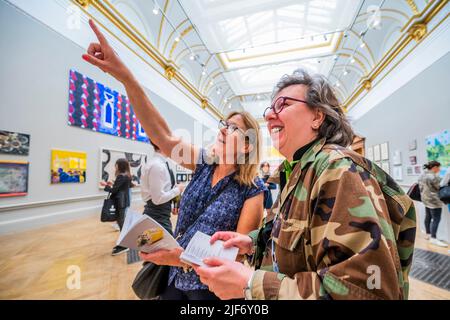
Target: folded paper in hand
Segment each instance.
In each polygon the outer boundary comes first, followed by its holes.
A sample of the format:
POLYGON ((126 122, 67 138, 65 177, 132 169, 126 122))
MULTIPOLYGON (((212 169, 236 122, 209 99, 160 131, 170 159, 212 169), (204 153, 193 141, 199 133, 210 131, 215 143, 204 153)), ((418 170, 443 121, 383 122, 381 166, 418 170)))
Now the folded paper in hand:
MULTIPOLYGON (((128 210, 124 224, 120 235, 117 244, 121 246, 148 253, 155 252, 159 250, 170 250, 176 248, 181 248, 175 238, 157 222, 149 216, 138 213, 131 210, 128 210)), ((187 246, 186 250, 180 256, 180 260, 189 265, 208 266, 203 263, 203 259, 214 257, 235 261, 239 249, 235 247, 224 249, 222 240, 217 240, 212 246, 210 242, 211 237, 201 232, 197 231, 187 246)))
POLYGON ((186 249, 180 256, 180 260, 187 264, 205 267, 209 267, 203 263, 203 259, 208 258, 215 257, 234 261, 236 259, 239 249, 235 247, 228 248, 224 248, 223 245, 224 242, 220 240, 215 241, 213 245, 210 244, 211 237, 201 232, 197 231, 189 243, 186 249))
POLYGON ((160 250, 169 250, 180 247, 178 243, 172 235, 168 231, 152 218, 146 215, 142 215, 138 213, 128 210, 125 222, 118 240, 117 244, 121 246, 148 253, 151 253, 160 250))

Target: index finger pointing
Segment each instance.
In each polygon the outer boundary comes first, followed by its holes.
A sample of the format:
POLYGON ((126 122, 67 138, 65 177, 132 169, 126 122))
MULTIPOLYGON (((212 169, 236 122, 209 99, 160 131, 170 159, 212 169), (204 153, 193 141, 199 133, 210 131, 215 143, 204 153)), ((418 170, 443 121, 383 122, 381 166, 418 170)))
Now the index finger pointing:
POLYGON ((101 45, 107 44, 108 43, 105 37, 101 31, 99 30, 97 26, 92 19, 89 19, 89 24, 91 28, 96 35, 101 45))

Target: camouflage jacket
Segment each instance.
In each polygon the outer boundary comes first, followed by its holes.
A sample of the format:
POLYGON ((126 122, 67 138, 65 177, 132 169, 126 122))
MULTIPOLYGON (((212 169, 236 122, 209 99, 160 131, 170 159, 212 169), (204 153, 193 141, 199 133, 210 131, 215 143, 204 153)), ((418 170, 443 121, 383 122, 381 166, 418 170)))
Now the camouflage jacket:
MULTIPOLYGON (((250 234, 255 243, 255 253, 251 262, 257 268, 251 281, 251 291, 254 299, 408 299, 408 275, 412 261, 416 227, 415 209, 412 201, 392 179, 376 165, 353 151, 336 145, 326 145, 323 139, 317 141, 300 159, 274 205, 272 217, 268 216, 263 227, 250 234), (274 273, 272 259, 272 242, 279 271, 274 273), (270 236, 264 238, 265 233, 270 236)), ((277 172, 284 170, 282 164, 277 172)))
POLYGON ((434 209, 437 208, 441 208, 445 204, 440 200, 439 195, 440 183, 441 179, 439 176, 430 170, 425 170, 425 172, 420 176, 419 181, 419 186, 421 194, 421 200, 426 207, 434 209))

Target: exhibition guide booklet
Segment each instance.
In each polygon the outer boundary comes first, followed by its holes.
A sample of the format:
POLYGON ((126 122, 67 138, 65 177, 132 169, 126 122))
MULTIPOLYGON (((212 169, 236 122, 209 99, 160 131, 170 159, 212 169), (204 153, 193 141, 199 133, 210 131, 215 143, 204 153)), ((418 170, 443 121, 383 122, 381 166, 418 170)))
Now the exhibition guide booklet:
MULTIPOLYGON (((148 253, 152 253, 161 250, 169 250, 177 248, 181 248, 175 238, 157 222, 149 216, 137 213, 129 210, 126 217, 124 224, 117 243, 118 245, 132 249, 148 253)), ((180 255, 180 260, 189 265, 204 266, 208 266, 203 263, 203 259, 210 257, 216 257, 231 260, 235 260, 239 249, 235 247, 227 248, 223 248, 223 241, 218 240, 211 246, 210 241, 211 237, 199 231, 197 231, 187 246, 186 250, 180 255)))

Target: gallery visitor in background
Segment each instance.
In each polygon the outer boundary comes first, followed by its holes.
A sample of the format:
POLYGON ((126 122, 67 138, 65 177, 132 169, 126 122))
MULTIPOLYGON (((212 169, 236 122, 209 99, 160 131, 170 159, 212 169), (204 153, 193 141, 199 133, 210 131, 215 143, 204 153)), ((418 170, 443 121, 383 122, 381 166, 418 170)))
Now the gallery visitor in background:
POLYGON ((437 231, 441 218, 443 203, 439 198, 439 192, 441 179, 439 176, 440 168, 441 164, 436 161, 431 161, 424 165, 424 172, 419 179, 419 186, 421 194, 421 200, 424 204, 426 213, 425 218, 425 228, 427 236, 431 244, 443 247, 447 247, 447 244, 437 239, 437 231))
POLYGON ((161 153, 159 148, 152 141, 151 143, 155 151, 153 157, 144 167, 141 179, 141 195, 144 202, 146 203, 144 213, 154 219, 160 224, 171 234, 173 234, 171 219, 171 204, 172 200, 183 192, 185 186, 180 184, 176 185, 173 172, 170 168, 167 160, 161 153))
MULTIPOLYGON (((131 194, 130 189, 133 186, 131 178, 131 174, 129 162, 125 158, 121 158, 116 161, 115 166, 115 179, 114 183, 108 182, 109 183, 101 182, 101 185, 105 187, 104 190, 107 192, 111 193, 111 198, 114 199, 114 206, 116 210, 117 223, 121 231, 123 226, 125 219, 126 212, 131 203, 130 194, 131 194)), ((128 251, 130 249, 120 246, 116 245, 112 251, 112 255, 117 255, 124 252, 128 251)))
POLYGON ((261 229, 246 235, 234 232, 219 232, 212 237, 212 242, 217 239, 226 241, 225 246, 239 246, 239 253, 251 256, 250 262, 256 271, 239 262, 211 258, 204 261, 209 267, 195 267, 201 279, 219 298, 274 299, 357 299, 408 299, 408 277, 415 242, 416 220, 413 202, 396 182, 380 168, 349 148, 354 138, 354 133, 330 83, 322 75, 311 75, 303 70, 297 70, 291 75, 285 75, 275 87, 271 106, 266 109, 264 116, 273 144, 286 159, 278 168, 281 194, 273 208, 275 219, 268 219, 261 229))
MULTIPOLYGON (((446 187, 450 187, 450 166, 447 170, 445 175, 441 182, 441 188, 446 187)), ((448 209, 449 213, 450 211, 450 203, 446 205, 448 206, 448 209)))
MULTIPOLYGON (((260 158, 260 135, 258 122, 247 112, 234 112, 219 122, 219 131, 214 144, 210 150, 195 146, 174 135, 165 120, 146 95, 144 90, 131 72, 112 49, 107 40, 90 19, 90 25, 100 42, 90 44, 87 54, 83 55, 83 59, 110 74, 124 84, 131 103, 138 118, 150 140, 161 149, 161 153, 188 169, 194 171, 192 179, 187 186, 181 199, 175 235, 181 247, 185 248, 194 235, 198 231, 211 235, 220 230, 238 231, 245 234, 258 227, 263 215, 263 198, 264 184, 258 176, 258 169, 260 158)), ((171 250, 161 250, 150 254, 140 253, 141 259, 160 265, 171 266, 167 286, 160 298, 169 300, 212 300, 217 298, 200 280, 197 274, 180 262, 180 255, 183 249, 178 248, 171 250)))
POLYGON ((272 190, 276 189, 276 184, 272 182, 268 182, 271 175, 270 168, 270 164, 266 161, 261 163, 260 170, 260 176, 263 181, 265 186, 266 186, 267 190, 264 191, 264 209, 266 210, 267 214, 270 214, 270 211, 273 205, 272 190))

